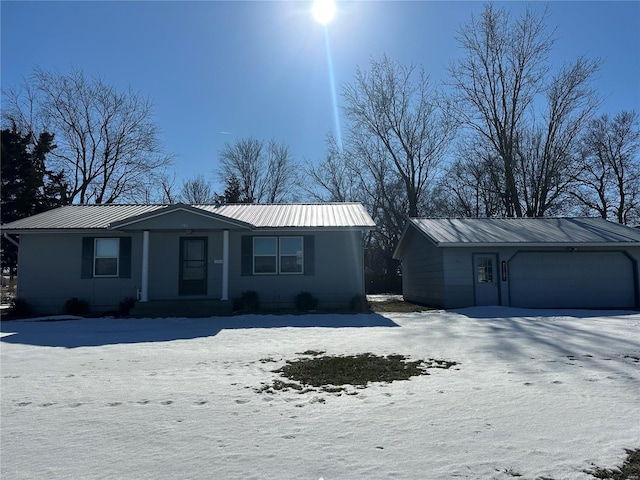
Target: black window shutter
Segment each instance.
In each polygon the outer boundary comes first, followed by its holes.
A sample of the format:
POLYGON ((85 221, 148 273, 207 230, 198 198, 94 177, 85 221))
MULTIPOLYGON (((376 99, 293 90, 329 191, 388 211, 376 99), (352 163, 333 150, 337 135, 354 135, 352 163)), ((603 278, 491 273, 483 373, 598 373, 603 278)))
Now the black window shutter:
POLYGON ((253 272, 253 236, 241 236, 241 276, 251 276, 253 272))
POLYGON ((94 238, 90 237, 82 237, 82 246, 81 269, 81 278, 93 278, 93 268, 94 246, 94 238))
POLYGON ((315 237, 312 235, 306 235, 302 238, 304 238, 304 275, 315 275, 315 237))
POLYGON ((120 237, 120 247, 119 270, 119 278, 131 278, 131 252, 132 246, 131 237, 120 237))

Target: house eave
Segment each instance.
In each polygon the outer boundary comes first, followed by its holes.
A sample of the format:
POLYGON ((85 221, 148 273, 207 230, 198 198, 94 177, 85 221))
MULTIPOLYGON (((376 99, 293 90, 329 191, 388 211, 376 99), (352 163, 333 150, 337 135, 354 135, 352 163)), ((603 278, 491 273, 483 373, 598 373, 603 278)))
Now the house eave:
POLYGON ((605 247, 609 248, 628 247, 636 247, 640 248, 640 242, 612 242, 525 242, 486 242, 482 243, 478 242, 435 242, 436 247, 455 248, 547 248, 597 248, 605 247))
POLYGON ((108 228, 100 227, 93 228, 41 228, 3 229, 3 233, 16 234, 14 235, 27 234, 53 234, 51 233, 60 234, 93 234, 97 233, 110 234, 117 233, 117 231, 109 230, 108 228))
POLYGON ((344 231, 361 231, 363 232, 375 229, 375 227, 363 226, 331 226, 329 227, 319 226, 260 226, 252 229, 255 232, 271 232, 284 231, 307 232, 321 232, 344 231))

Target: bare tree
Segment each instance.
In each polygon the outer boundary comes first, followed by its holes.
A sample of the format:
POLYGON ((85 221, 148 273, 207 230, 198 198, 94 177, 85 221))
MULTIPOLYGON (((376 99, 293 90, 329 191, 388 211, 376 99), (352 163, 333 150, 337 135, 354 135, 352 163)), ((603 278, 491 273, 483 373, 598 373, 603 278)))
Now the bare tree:
POLYGON ((542 217, 549 211, 562 213, 564 206, 560 200, 568 197, 575 181, 575 155, 578 137, 599 103, 594 91, 588 83, 599 67, 599 62, 579 57, 574 64, 565 65, 552 80, 546 92, 547 111, 540 125, 536 125, 535 119, 530 120, 530 125, 521 127, 516 149, 516 176, 522 200, 526 208, 524 214, 529 217, 542 217))
POLYGON ((568 198, 574 179, 572 165, 579 135, 598 105, 598 99, 590 83, 601 62, 580 57, 575 62, 564 65, 555 75, 549 76, 549 54, 555 42, 546 28, 547 10, 537 14, 529 7, 522 16, 513 20, 506 9, 497 9, 489 3, 480 17, 473 16, 458 34, 457 40, 466 53, 465 57, 453 63, 449 69, 454 89, 450 102, 451 110, 457 119, 478 142, 484 142, 501 164, 501 169, 493 168, 494 173, 501 172, 501 183, 506 216, 519 216, 540 217, 549 212, 560 213, 566 208, 563 199, 568 198))
POLYGON ((638 127, 638 113, 633 111, 622 111, 611 119, 606 113, 592 120, 582 138, 580 162, 579 187, 572 193, 588 211, 597 212, 602 218, 609 219, 625 224, 640 221, 640 131, 638 127))
POLYGON ((140 202, 147 204, 159 203, 162 204, 172 204, 179 200, 179 195, 177 191, 176 180, 176 175, 175 171, 164 170, 153 175, 146 184, 140 187, 142 193, 140 197, 140 202))
POLYGON ((193 178, 184 180, 182 184, 179 197, 181 201, 190 204, 211 204, 216 202, 216 195, 212 187, 211 183, 207 181, 203 175, 198 175, 193 178))
POLYGON ((343 87, 344 111, 350 125, 346 148, 350 154, 358 156, 363 165, 375 177, 379 171, 379 161, 392 167, 384 171, 393 171, 402 183, 407 205, 406 215, 414 217, 418 215, 420 202, 437 173, 454 131, 454 126, 438 107, 436 93, 423 69, 413 65, 404 66, 384 56, 380 61, 371 60, 368 72, 357 67, 354 82, 343 87))
POLYGON ((263 176, 261 184, 261 193, 260 198, 269 203, 280 203, 286 200, 294 199, 298 167, 294 163, 287 145, 272 140, 269 141, 267 148, 267 169, 263 176))
POLYGON ((234 144, 227 143, 220 153, 220 165, 216 172, 222 183, 233 177, 238 179, 241 197, 252 203, 279 203, 292 199, 297 167, 290 154, 289 149, 286 145, 271 140, 266 147, 263 141, 249 137, 237 140, 234 144))
POLYGON ((159 176, 158 180, 158 184, 160 188, 160 196, 161 194, 160 203, 166 203, 171 204, 175 203, 178 196, 175 192, 176 186, 175 187, 176 180, 176 176, 175 171, 170 175, 166 172, 159 176))
POLYGON ((507 200, 508 196, 505 191, 503 183, 502 162, 482 143, 474 143, 469 139, 461 140, 458 151, 461 156, 452 162, 441 182, 440 189, 442 196, 449 197, 442 200, 446 205, 442 213, 449 216, 457 216, 479 218, 489 218, 497 216, 504 216, 508 209, 507 200))
POLYGON ((345 157, 344 151, 339 148, 334 137, 330 134, 327 138, 327 152, 325 160, 315 164, 308 162, 305 169, 305 173, 311 181, 303 183, 302 188, 312 199, 318 201, 340 202, 357 201, 363 200, 359 194, 358 181, 345 157))
POLYGON ((135 201, 143 197, 149 181, 170 162, 169 157, 163 154, 159 144, 157 127, 152 121, 152 103, 130 89, 125 92, 120 92, 100 79, 87 79, 82 71, 74 70, 69 74, 35 69, 30 79, 19 89, 5 91, 6 108, 4 116, 20 125, 28 131, 36 131, 43 126, 54 134, 58 147, 54 152, 55 164, 53 168, 63 170, 69 185, 68 197, 72 202, 87 203, 111 203, 117 200, 135 201))
POLYGON ((457 35, 457 41, 466 53, 465 57, 454 62, 448 69, 454 91, 450 104, 453 113, 458 121, 491 145, 503 163, 505 191, 507 196, 508 215, 523 216, 520 195, 516 181, 516 154, 518 134, 525 120, 525 116, 535 97, 544 87, 544 79, 548 69, 546 60, 553 43, 551 36, 545 29, 546 11, 542 14, 535 14, 529 7, 523 16, 512 22, 507 9, 496 9, 490 2, 479 17, 473 16, 457 35))
POLYGON ((424 70, 413 65, 404 66, 384 56, 378 61, 371 59, 368 70, 357 69, 352 83, 343 86, 344 113, 350 126, 343 145, 338 145, 333 137, 329 137, 327 157, 316 166, 307 166, 307 173, 315 185, 306 188, 307 193, 320 200, 345 201, 359 201, 363 203, 379 227, 366 236, 367 254, 366 262, 368 270, 387 278, 395 277, 399 263, 393 259, 392 255, 407 217, 421 215, 429 209, 431 189, 436 185, 444 157, 456 127, 440 108, 438 96, 424 70))

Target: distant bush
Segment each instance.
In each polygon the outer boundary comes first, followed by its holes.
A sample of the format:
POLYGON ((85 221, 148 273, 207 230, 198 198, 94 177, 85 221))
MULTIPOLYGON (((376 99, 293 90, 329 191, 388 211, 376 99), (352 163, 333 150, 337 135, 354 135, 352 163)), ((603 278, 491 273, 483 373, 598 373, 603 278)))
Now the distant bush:
POLYGON ((10 310, 9 315, 16 318, 22 318, 29 317, 32 313, 29 305, 25 299, 16 298, 11 302, 11 306, 10 310))
POLYGON ((83 316, 89 313, 90 309, 87 301, 83 300, 74 297, 67 300, 64 305, 64 313, 70 315, 83 316))
POLYGON ((257 312, 259 309, 259 299, 258 295, 256 291, 244 291, 239 298, 234 299, 233 306, 233 311, 253 312, 257 312))
POLYGON ((356 295, 351 298, 350 303, 350 311, 357 313, 363 313, 369 311, 369 305, 367 300, 366 295, 356 295))
POLYGON ((295 296, 295 303, 296 307, 299 312, 306 312, 317 309, 318 304, 319 300, 310 293, 305 291, 304 291, 295 296))
POLYGON ((136 299, 129 297, 128 297, 124 299, 118 304, 118 314, 123 316, 127 316, 135 305, 136 301, 136 299))

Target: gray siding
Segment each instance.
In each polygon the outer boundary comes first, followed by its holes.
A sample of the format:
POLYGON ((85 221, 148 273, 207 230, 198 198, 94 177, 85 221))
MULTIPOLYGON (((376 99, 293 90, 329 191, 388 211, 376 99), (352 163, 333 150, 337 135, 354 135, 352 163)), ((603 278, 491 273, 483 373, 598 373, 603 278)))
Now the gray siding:
MULTIPOLYGON (((18 285, 18 296, 27 301, 35 313, 48 314, 62 313, 64 304, 72 296, 89 302, 96 313, 115 309, 124 298, 135 298, 141 286, 142 233, 104 232, 89 233, 22 234, 20 239, 18 285), (131 278, 81 278, 82 254, 82 237, 132 237, 131 278)), ((241 237, 244 233, 237 231, 230 231, 229 298, 238 297, 245 290, 255 290, 264 306, 289 306, 293 304, 295 296, 302 291, 309 291, 320 300, 320 308, 345 307, 354 295, 364 295, 363 239, 360 230, 334 230, 321 232, 305 231, 304 235, 314 235, 314 275, 287 275, 243 276, 241 272, 241 237)), ((149 238, 149 300, 186 298, 179 295, 179 249, 181 237, 189 237, 183 232, 151 232, 149 238)), ((218 231, 192 233, 198 237, 206 237, 208 242, 207 295, 198 298, 221 299, 222 290, 222 265, 223 233, 218 231)), ((294 230, 259 232, 267 236, 282 235, 297 235, 294 230)))
POLYGON ((409 301, 436 307, 445 307, 444 268, 442 250, 436 247, 415 230, 412 229, 406 232, 409 237, 402 258, 402 285, 404 298, 409 301))
POLYGON ((443 248, 443 253, 445 273, 444 277, 445 299, 444 308, 459 308, 473 306, 475 302, 474 297, 473 253, 490 253, 475 250, 461 249, 443 248))
POLYGON ((320 300, 319 308, 345 307, 354 295, 364 295, 364 262, 362 233, 358 231, 343 230, 326 232, 306 231, 303 235, 314 235, 314 254, 315 266, 313 275, 242 275, 240 262, 241 254, 241 239, 243 235, 262 236, 296 235, 295 231, 271 231, 267 233, 253 233, 230 232, 230 265, 229 294, 230 298, 239 297, 243 291, 257 291, 261 304, 268 307, 289 306, 293 305, 295 296, 302 291, 308 291, 320 300))
POLYGON ((159 231, 165 230, 179 229, 183 231, 188 229, 195 230, 200 229, 210 231, 218 229, 223 229, 234 228, 233 224, 222 220, 216 220, 206 215, 200 215, 194 212, 180 211, 175 211, 146 219, 123 227, 122 229, 159 231))
MULTIPOLYGON (((18 297, 26 300, 35 313, 57 314, 63 312, 64 304, 69 298, 76 297, 90 303, 94 311, 105 311, 114 309, 126 297, 135 298, 140 276, 140 266, 133 260, 132 265, 131 278, 95 278, 81 279, 82 251, 82 237, 91 235, 67 234, 38 234, 26 235, 22 234, 20 240, 18 267, 18 297)), ((141 237, 132 235, 132 252, 141 251, 141 237)), ((115 233, 94 235, 102 237, 119 237, 126 236, 119 232, 115 233)))
MULTIPOLYGON (((640 294, 639 282, 640 274, 640 248, 628 247, 624 249, 608 248, 588 248, 590 257, 597 257, 599 253, 605 254, 601 260, 606 263, 608 258, 612 259, 623 252, 628 261, 622 262, 629 268, 624 271, 618 271, 602 284, 603 280, 598 280, 601 271, 591 271, 571 272, 582 284, 579 292, 573 292, 574 298, 566 297, 570 290, 561 295, 557 295, 558 282, 553 287, 549 287, 555 280, 544 283, 532 277, 540 273, 523 271, 518 258, 527 256, 549 253, 549 258, 560 255, 553 264, 563 265, 557 259, 573 253, 561 251, 554 247, 546 248, 525 248, 507 247, 457 248, 441 248, 444 252, 444 286, 446 299, 443 304, 443 308, 461 308, 475 305, 473 259, 473 254, 497 254, 498 264, 500 304, 505 306, 551 308, 557 307, 586 308, 630 308, 639 308, 640 294), (505 261, 506 271, 506 279, 501 278, 501 263, 505 261), (590 293, 586 285, 599 284, 598 289, 590 293), (611 291, 609 296, 604 295, 606 290, 611 291), (634 296, 633 304, 629 299, 634 296)), ((558 278, 562 272, 547 271, 551 278, 558 278)), ((589 267, 593 263, 585 263, 584 269, 589 267)))
MULTIPOLYGON (((499 304, 506 306, 546 308, 640 308, 640 247, 619 244, 623 241, 629 242, 637 232, 633 229, 596 219, 579 221, 573 219, 568 223, 574 230, 579 222, 600 227, 572 233, 571 237, 551 238, 571 244, 549 242, 538 245, 523 245, 477 244, 473 241, 479 235, 498 235, 491 240, 501 240, 499 225, 518 226, 516 222, 482 222, 458 221, 463 228, 448 232, 450 244, 441 244, 437 247, 425 235, 440 239, 446 232, 434 233, 429 228, 442 227, 446 222, 427 220, 416 226, 415 221, 406 229, 396 253, 402 260, 404 298, 410 301, 446 308, 462 308, 476 305, 476 276, 474 270, 474 255, 492 255, 497 261, 496 268, 499 304), (583 245, 580 241, 608 241, 607 245, 583 245)), ((530 223, 542 229, 529 233, 509 230, 514 235, 541 235, 540 242, 544 240, 550 222, 530 223)), ((478 289, 479 300, 487 301, 486 290, 478 289)))
MULTIPOLYGON (((222 259, 222 232, 198 232, 188 236, 183 232, 169 232, 163 233, 151 232, 149 240, 149 300, 174 299, 184 298, 179 295, 180 238, 199 237, 206 237, 208 246, 207 251, 207 297, 217 299, 221 298, 222 280, 222 264, 215 262, 222 259)), ((140 262, 142 250, 133 252, 134 262, 140 262)))

